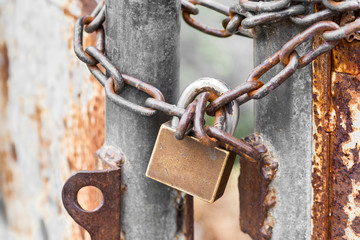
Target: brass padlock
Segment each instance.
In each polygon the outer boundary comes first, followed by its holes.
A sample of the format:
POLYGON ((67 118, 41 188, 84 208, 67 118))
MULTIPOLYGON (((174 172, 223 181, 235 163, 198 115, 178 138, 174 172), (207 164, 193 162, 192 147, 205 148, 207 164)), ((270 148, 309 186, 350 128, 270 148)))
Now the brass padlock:
MULTIPOLYGON (((151 157, 147 170, 146 176, 167 185, 208 202, 213 202, 223 195, 235 158, 235 154, 223 149, 216 147, 209 147, 203 144, 196 138, 191 136, 187 136, 180 141, 175 138, 175 133, 179 120, 176 116, 172 121, 167 122, 161 126, 151 157)), ((178 106, 184 108, 200 93, 204 91, 211 91, 220 94, 229 91, 225 84, 215 79, 203 78, 194 82, 187 87, 182 94, 178 102, 178 106)), ((238 104, 234 101, 231 109, 226 109, 226 121, 222 130, 232 134, 234 133, 238 119, 238 104)))

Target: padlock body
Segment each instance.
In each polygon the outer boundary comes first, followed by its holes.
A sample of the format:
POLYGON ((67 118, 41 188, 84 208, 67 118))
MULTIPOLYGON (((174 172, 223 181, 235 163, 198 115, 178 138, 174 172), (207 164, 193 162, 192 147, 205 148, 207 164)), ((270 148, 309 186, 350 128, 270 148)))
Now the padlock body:
POLYGON ((223 195, 236 155, 228 151, 216 147, 214 148, 205 146, 197 139, 191 136, 187 136, 182 140, 175 139, 175 129, 171 128, 171 122, 169 121, 161 126, 151 157, 147 170, 146 176, 167 185, 208 202, 213 202, 223 195))

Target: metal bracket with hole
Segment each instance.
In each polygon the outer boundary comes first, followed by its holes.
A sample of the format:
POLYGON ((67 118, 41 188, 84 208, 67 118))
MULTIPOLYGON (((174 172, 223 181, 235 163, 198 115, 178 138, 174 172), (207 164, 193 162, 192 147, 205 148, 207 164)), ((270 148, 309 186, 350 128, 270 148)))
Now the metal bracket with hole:
POLYGON ((97 153, 99 162, 106 163, 106 170, 86 171, 81 171, 77 172, 67 180, 63 187, 62 195, 63 205, 71 217, 81 226, 89 232, 92 240, 107 240, 120 239, 120 197, 122 189, 121 184, 121 170, 120 165, 122 157, 112 146, 104 146, 96 152, 97 153), (84 210, 80 205, 77 198, 78 193, 80 189, 89 186, 97 187, 101 192, 103 196, 103 201, 96 209, 89 211, 84 210))

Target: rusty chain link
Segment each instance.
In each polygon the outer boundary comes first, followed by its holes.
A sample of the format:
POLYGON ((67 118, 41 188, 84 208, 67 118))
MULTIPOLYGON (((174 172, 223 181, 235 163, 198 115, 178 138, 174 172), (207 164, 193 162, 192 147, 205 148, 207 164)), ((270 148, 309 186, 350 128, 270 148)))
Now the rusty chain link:
POLYGON ((282 0, 266 2, 255 2, 247 0, 241 0, 238 5, 229 7, 211 0, 181 0, 183 18, 188 24, 205 33, 220 37, 228 37, 235 34, 250 37, 256 37, 256 26, 273 23, 288 18, 296 24, 303 25, 313 24, 304 31, 296 35, 279 50, 255 68, 250 74, 245 82, 232 90, 216 97, 212 92, 203 92, 185 109, 165 102, 163 95, 157 88, 143 81, 120 72, 105 55, 104 40, 104 24, 106 7, 103 0, 91 14, 80 18, 76 21, 74 31, 74 51, 78 58, 87 65, 91 73, 105 89, 106 96, 116 104, 129 110, 145 116, 150 116, 160 111, 172 116, 181 117, 175 136, 181 140, 192 124, 196 136, 204 144, 211 146, 219 144, 223 147, 243 156, 256 160, 259 155, 255 148, 220 129, 225 117, 224 107, 235 99, 240 105, 252 99, 259 99, 264 97, 283 83, 298 69, 306 66, 320 55, 332 49, 343 39, 352 34, 360 31, 360 21, 359 14, 352 22, 347 22, 341 26, 326 19, 348 11, 359 11, 360 7, 358 0, 349 0, 338 2, 331 0, 282 0), (226 16, 222 23, 224 29, 213 29, 195 20, 190 16, 199 14, 198 5, 211 9, 226 16), (133 87, 149 95, 143 106, 132 103, 120 96, 125 84, 133 87), (313 38, 316 35, 321 35, 325 42, 301 56, 297 53, 296 48, 303 43, 313 38), (83 31, 90 33, 96 33, 96 47, 90 46, 84 50, 83 41, 83 31), (280 63, 285 67, 265 83, 260 80, 261 76, 280 63), (312 2, 322 3, 327 8, 315 13, 309 12, 308 4, 312 2), (215 127, 204 125, 204 112, 211 116, 215 116, 215 127), (107 74, 103 73, 101 69, 105 69, 107 74))
POLYGON ((191 26, 205 33, 219 37, 229 37, 235 34, 250 37, 256 36, 254 27, 260 25, 272 23, 288 18, 296 24, 303 25, 309 25, 329 18, 338 15, 342 12, 351 11, 356 11, 360 9, 360 4, 358 0, 345 0, 340 2, 332 0, 284 0, 264 2, 262 1, 257 2, 246 0, 240 0, 240 3, 229 8, 226 6, 210 0, 181 0, 184 21, 191 26), (223 14, 227 16, 223 21, 223 25, 224 29, 215 29, 205 25, 193 19, 190 15, 195 15, 199 14, 199 10, 195 5, 199 5, 223 14), (322 3, 327 8, 316 13, 310 12, 311 8, 310 4, 315 2, 322 3))

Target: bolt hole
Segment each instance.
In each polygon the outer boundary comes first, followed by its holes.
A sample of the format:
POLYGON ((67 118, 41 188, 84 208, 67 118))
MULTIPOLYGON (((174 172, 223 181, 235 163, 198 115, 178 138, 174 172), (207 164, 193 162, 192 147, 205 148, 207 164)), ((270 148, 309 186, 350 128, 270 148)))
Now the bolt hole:
POLYGON ((93 186, 88 186, 81 188, 78 192, 77 196, 77 200, 81 208, 86 211, 92 211, 97 209, 101 207, 103 203, 103 195, 100 189, 97 188, 93 186))
POLYGON ((354 34, 350 34, 352 35, 349 35, 347 40, 350 42, 351 42, 355 39, 355 35, 354 34))

